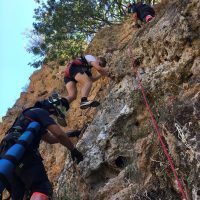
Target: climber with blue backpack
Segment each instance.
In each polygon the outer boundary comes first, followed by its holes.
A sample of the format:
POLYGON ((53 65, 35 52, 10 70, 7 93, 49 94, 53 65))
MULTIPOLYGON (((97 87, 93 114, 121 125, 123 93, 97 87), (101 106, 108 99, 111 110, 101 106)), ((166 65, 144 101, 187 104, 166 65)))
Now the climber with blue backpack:
MULTIPOLYGON (((11 127, 7 132, 0 145, 0 155, 2 159, 9 148, 16 144, 18 139, 23 133, 31 122, 38 122, 40 125, 40 129, 38 134, 34 138, 31 144, 27 147, 25 152, 21 160, 17 163, 11 179, 6 181, 8 182, 7 190, 10 192, 12 200, 24 200, 25 191, 31 191, 31 200, 51 200, 53 192, 52 186, 47 176, 42 160, 43 160, 38 150, 41 139, 42 140, 50 144, 59 143, 66 147, 71 153, 72 160, 77 162, 77 164, 83 160, 83 154, 76 149, 66 133, 59 126, 50 115, 57 117, 64 116, 63 110, 68 110, 69 108, 68 101, 64 98, 60 97, 57 95, 53 95, 50 97, 42 101, 37 101, 34 106, 26 109, 17 117, 15 121, 11 127)), ((70 135, 79 137, 79 132, 75 133, 70 135)))
POLYGON ((81 56, 81 57, 74 60, 67 64, 64 77, 64 80, 68 94, 66 98, 68 101, 70 103, 76 99, 77 95, 77 90, 76 83, 80 83, 81 89, 81 99, 80 108, 82 109, 86 109, 90 107, 95 107, 99 105, 99 101, 89 101, 88 98, 90 91, 92 87, 92 83, 98 80, 101 76, 105 76, 108 74, 106 68, 105 70, 106 63, 106 59, 103 57, 95 57, 91 55, 84 55, 86 56, 81 56), (99 73, 95 76, 93 76, 91 70, 93 68, 99 73))
POLYGON ((148 4, 144 4, 143 1, 137 3, 136 4, 134 0, 133 3, 129 3, 127 7, 128 7, 128 13, 131 13, 132 14, 132 18, 133 22, 132 24, 133 28, 138 28, 141 26, 138 23, 138 19, 143 22, 147 22, 146 23, 150 22, 153 18, 154 16, 155 18, 155 12, 153 8, 149 5, 148 4))

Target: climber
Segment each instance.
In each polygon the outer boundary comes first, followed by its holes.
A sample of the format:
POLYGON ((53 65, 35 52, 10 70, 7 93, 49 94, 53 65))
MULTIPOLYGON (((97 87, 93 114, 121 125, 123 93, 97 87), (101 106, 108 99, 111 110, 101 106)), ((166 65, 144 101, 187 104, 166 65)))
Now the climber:
POLYGON ((15 144, 17 139, 25 130, 30 122, 35 121, 40 124, 40 128, 39 135, 35 137, 32 143, 27 148, 25 153, 20 161, 17 165, 10 180, 8 180, 9 187, 7 188, 11 195, 12 200, 23 200, 25 191, 31 191, 31 200, 51 200, 53 191, 52 186, 47 176, 42 160, 42 158, 38 150, 40 141, 42 140, 50 144, 60 143, 61 144, 69 149, 71 153, 72 160, 77 162, 77 164, 83 160, 83 155, 74 146, 67 135, 56 123, 53 118, 50 117, 51 114, 57 117, 60 109, 63 108, 67 110, 69 107, 65 98, 59 98, 51 97, 42 101, 37 101, 34 106, 26 109, 18 116, 12 126, 7 132, 1 144, 1 156, 3 156, 10 147, 15 144))
POLYGON ((87 99, 92 86, 93 82, 98 80, 101 76, 105 76, 108 74, 106 69, 105 68, 106 65, 106 61, 104 57, 97 57, 97 58, 91 55, 85 55, 84 57, 78 58, 74 60, 68 64, 67 65, 65 72, 64 80, 68 94, 67 99, 69 103, 70 103, 76 99, 77 95, 77 91, 76 82, 80 83, 81 87, 81 100, 80 107, 81 109, 85 109, 89 107, 95 107, 99 105, 100 104, 96 101, 90 101, 87 99), (99 72, 96 76, 92 76, 91 69, 93 67, 99 72))
POLYGON ((138 28, 141 26, 138 23, 138 19, 142 21, 147 23, 150 22, 155 15, 155 12, 153 8, 149 5, 145 4, 141 2, 137 3, 133 2, 135 3, 129 3, 127 7, 128 7, 128 13, 132 13, 132 18, 133 22, 132 24, 133 28, 138 28))

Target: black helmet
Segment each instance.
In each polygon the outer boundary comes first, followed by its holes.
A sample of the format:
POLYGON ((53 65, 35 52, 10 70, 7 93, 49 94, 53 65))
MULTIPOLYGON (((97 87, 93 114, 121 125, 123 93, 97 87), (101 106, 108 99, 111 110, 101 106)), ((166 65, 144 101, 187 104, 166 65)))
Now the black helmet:
POLYGON ((65 116, 63 112, 66 112, 69 108, 69 104, 67 99, 59 96, 56 92, 49 97, 49 98, 42 101, 39 101, 35 103, 34 107, 37 107, 42 108, 46 110, 51 114, 55 116, 56 116, 57 122, 62 126, 67 126, 65 119, 65 116))

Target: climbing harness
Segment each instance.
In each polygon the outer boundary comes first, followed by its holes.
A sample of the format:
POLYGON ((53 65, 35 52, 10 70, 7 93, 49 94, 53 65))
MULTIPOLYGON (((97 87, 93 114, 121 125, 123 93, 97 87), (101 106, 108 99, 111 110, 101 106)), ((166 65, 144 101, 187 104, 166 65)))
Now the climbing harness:
POLYGON ((81 68, 86 68, 89 72, 91 71, 91 67, 88 63, 85 57, 81 55, 81 57, 69 62, 68 64, 67 62, 66 68, 64 74, 65 77, 70 77, 70 68, 74 66, 72 65, 77 65, 83 67, 81 68))
POLYGON ((149 105, 145 92, 144 87, 141 81, 141 79, 137 70, 135 64, 135 59, 131 50, 130 45, 129 48, 129 55, 132 60, 132 65, 133 69, 136 69, 135 72, 136 78, 144 100, 146 107, 150 115, 151 120, 155 131, 156 132, 161 145, 166 156, 170 165, 172 171, 177 182, 178 186, 179 189, 182 195, 183 199, 183 200, 187 200, 186 194, 182 185, 179 179, 173 163, 172 159, 169 154, 167 149, 163 141, 160 131, 158 127, 158 125, 156 121, 149 105))

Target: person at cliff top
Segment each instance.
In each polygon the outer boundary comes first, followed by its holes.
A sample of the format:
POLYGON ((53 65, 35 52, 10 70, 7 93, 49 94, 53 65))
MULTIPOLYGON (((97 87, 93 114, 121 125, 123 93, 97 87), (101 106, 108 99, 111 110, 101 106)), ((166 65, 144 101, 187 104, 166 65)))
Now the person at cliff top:
POLYGON ((81 100, 80 107, 81 109, 85 109, 89 107, 95 107, 99 105, 99 102, 95 101, 89 101, 88 98, 92 85, 93 82, 98 80, 101 76, 103 76, 107 75, 107 70, 105 69, 106 63, 106 59, 103 57, 95 57, 91 55, 86 55, 83 57, 81 57, 74 60, 68 64, 65 71, 64 80, 68 94, 67 99, 69 103, 70 103, 76 99, 77 95, 77 91, 76 82, 80 83, 81 89, 81 100), (92 67, 99 72, 96 76, 92 76, 91 69, 92 67))
POLYGON ((15 169, 12 178, 9 180, 7 180, 8 184, 8 188, 7 189, 10 193, 12 200, 24 200, 25 191, 31 191, 31 200, 49 200, 52 198, 53 192, 52 186, 47 176, 42 160, 42 158, 38 150, 40 141, 42 140, 50 144, 59 143, 66 147, 70 150, 72 159, 78 163, 83 160, 83 156, 81 152, 78 151, 70 140, 68 136, 59 126, 50 115, 57 117, 59 112, 61 112, 61 107, 67 110, 69 106, 66 99, 62 98, 58 98, 58 96, 52 96, 47 99, 40 101, 36 102, 34 106, 23 111, 16 119, 14 123, 10 129, 9 129, 1 143, 1 156, 3 156, 8 149, 17 142, 17 138, 25 131, 30 122, 34 121, 40 123, 40 128, 39 132, 32 142, 27 148, 25 153, 15 169))
POLYGON ((139 27, 138 20, 138 19, 142 21, 147 23, 150 22, 155 15, 155 12, 153 8, 149 5, 142 3, 141 2, 137 3, 133 2, 135 3, 129 3, 128 6, 128 13, 132 13, 133 27, 139 27))

